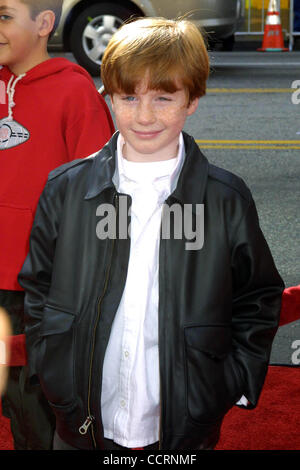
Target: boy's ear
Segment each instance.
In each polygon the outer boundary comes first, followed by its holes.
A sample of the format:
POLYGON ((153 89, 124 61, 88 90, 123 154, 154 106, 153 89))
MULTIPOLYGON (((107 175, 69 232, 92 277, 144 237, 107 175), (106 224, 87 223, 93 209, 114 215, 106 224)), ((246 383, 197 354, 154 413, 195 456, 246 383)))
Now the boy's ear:
POLYGON ((188 108, 188 113, 187 111, 188 116, 192 115, 197 109, 199 103, 199 99, 201 99, 198 97, 196 98, 189 103, 188 108))
POLYGON ((36 19, 38 26, 38 32, 40 37, 45 37, 49 36, 49 35, 53 29, 55 21, 55 14, 53 11, 49 10, 44 10, 46 11, 43 11, 37 15, 36 19))

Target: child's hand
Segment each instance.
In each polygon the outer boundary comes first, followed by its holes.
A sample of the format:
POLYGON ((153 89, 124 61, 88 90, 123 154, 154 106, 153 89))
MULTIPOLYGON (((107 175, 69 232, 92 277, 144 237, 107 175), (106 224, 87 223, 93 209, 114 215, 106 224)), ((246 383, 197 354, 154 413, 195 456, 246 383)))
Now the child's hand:
POLYGON ((8 346, 7 338, 11 333, 11 328, 9 319, 6 311, 0 307, 0 396, 5 388, 7 377, 8 370, 7 365, 9 362, 9 354, 10 352, 8 346))

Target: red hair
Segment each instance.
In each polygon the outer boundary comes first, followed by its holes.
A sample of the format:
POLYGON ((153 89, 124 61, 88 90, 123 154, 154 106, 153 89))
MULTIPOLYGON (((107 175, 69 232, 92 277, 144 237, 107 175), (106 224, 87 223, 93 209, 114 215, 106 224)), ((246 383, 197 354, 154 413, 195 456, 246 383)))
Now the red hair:
POLYGON ((172 93, 182 87, 187 91, 189 102, 196 98, 203 96, 206 92, 206 84, 209 74, 209 59, 204 40, 200 31, 192 22, 184 19, 172 20, 161 18, 141 18, 124 24, 113 36, 108 45, 104 54, 101 69, 101 76, 106 93, 110 95, 119 92, 123 92, 127 94, 133 94, 138 84, 147 76, 149 89, 159 89, 172 93))

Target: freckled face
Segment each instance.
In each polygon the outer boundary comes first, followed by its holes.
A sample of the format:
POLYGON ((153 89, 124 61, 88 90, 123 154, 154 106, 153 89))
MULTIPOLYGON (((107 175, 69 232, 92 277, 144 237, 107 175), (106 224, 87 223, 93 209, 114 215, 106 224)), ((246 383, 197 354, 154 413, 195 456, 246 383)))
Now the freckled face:
POLYGON ((118 129, 124 138, 125 144, 123 149, 124 155, 128 160, 135 161, 158 161, 170 159, 175 157, 177 153, 179 135, 183 128, 187 117, 193 114, 197 108, 199 99, 197 98, 188 105, 186 93, 182 88, 173 93, 168 93, 161 90, 149 90, 145 81, 138 86, 134 95, 128 95, 120 93, 114 93, 111 99, 113 112, 115 113, 116 123, 118 129))

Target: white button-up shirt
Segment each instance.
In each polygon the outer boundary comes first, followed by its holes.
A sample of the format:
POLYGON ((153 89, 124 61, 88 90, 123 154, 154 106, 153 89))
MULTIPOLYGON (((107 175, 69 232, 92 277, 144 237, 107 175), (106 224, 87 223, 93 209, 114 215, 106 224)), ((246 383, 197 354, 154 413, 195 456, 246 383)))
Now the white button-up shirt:
POLYGON ((185 152, 182 134, 180 134, 178 154, 176 158, 158 162, 134 162, 128 161, 122 157, 123 137, 119 135, 117 149, 116 170, 113 180, 118 192, 132 196, 130 237, 131 241, 128 271, 125 287, 113 324, 104 360, 101 403, 104 437, 112 440, 122 446, 132 448, 146 446, 159 440, 160 392, 158 338, 158 269, 160 232, 163 203, 175 188, 184 159, 185 152))

